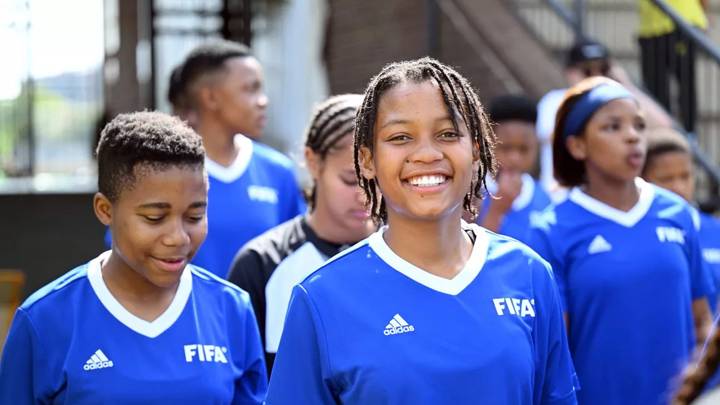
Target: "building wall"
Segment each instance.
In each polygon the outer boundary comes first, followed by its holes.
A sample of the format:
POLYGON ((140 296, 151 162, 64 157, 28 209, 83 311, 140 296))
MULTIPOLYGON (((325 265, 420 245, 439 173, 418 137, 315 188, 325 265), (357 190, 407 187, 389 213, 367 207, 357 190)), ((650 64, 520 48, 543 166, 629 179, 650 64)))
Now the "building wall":
POLYGON ((0 269, 19 269, 26 273, 26 283, 23 297, 28 295, 42 286, 75 267, 92 259, 105 249, 103 242, 104 228, 96 218, 92 209, 92 194, 26 194, 0 195, 0 211, 3 217, 0 229, 0 269))
POLYGON ((504 0, 484 0, 480 2, 472 0, 394 0, 390 2, 379 0, 369 0, 358 2, 347 0, 330 0, 330 18, 325 52, 331 93, 362 92, 373 75, 389 62, 417 58, 430 55, 454 67, 469 79, 484 102, 500 94, 524 92, 537 98, 563 81, 560 67, 545 52, 519 21, 504 0), (527 63, 532 57, 532 64, 527 63))

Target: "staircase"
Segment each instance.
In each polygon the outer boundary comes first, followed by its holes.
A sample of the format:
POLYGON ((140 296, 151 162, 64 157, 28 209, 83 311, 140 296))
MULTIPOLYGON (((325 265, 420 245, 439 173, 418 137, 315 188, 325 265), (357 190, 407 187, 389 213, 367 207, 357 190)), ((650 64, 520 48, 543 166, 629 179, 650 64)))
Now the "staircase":
MULTIPOLYGON (((637 29, 639 18, 637 12, 637 0, 586 0, 583 28, 586 35, 603 43, 609 48, 614 59, 622 65, 636 83, 641 83, 637 29)), ((696 68, 698 115, 697 133, 699 146, 716 165, 720 163, 720 66, 698 51, 696 68)), ((562 62, 565 50, 574 42, 574 32, 550 7, 545 0, 512 0, 519 18, 547 49, 562 62)), ((711 25, 708 34, 714 43, 720 44, 720 5, 715 2, 710 14, 711 25)), ((573 0, 559 1, 569 10, 573 10, 573 0)), ((708 190, 702 185, 707 181, 701 177, 700 190, 708 190)), ((701 199, 707 199, 710 195, 700 195, 701 199)))

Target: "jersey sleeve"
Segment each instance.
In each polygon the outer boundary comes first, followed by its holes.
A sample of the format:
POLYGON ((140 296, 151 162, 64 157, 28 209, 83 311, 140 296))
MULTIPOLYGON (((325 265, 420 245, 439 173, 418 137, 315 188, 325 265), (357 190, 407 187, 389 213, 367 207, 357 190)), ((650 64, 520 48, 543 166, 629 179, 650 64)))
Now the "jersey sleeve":
POLYGON ((37 333, 26 313, 19 308, 16 312, 6 340, 0 364, 0 404, 28 404, 41 402, 42 383, 48 379, 43 373, 48 367, 40 357, 40 353, 37 349, 37 333))
POLYGON ((709 266, 703 258, 698 233, 698 227, 695 215, 694 208, 688 207, 691 220, 686 230, 686 246, 689 263, 690 272, 691 292, 693 299, 698 299, 711 296, 715 293, 714 283, 711 271, 709 266))
POLYGON ((555 246, 551 241, 559 239, 552 233, 552 226, 554 211, 549 209, 532 219, 528 239, 528 245, 544 259, 550 264, 554 280, 559 292, 560 302, 563 311, 567 311, 566 280, 564 270, 564 264, 562 259, 555 250, 555 246))
POLYGON ((533 331, 534 336, 536 373, 535 378, 534 404, 541 405, 577 404, 576 391, 580 388, 569 350, 564 321, 557 288, 552 279, 551 269, 543 263, 535 272, 536 327, 533 331))
POLYGON ((265 287, 267 280, 263 270, 263 264, 262 259, 259 254, 255 251, 246 247, 239 252, 234 259, 227 277, 228 280, 248 293, 257 321, 262 343, 264 348, 265 336, 265 287))
POLYGON ((258 332, 257 323, 253 312, 250 307, 246 307, 247 314, 244 327, 245 332, 244 347, 245 351, 244 356, 243 372, 239 378, 235 382, 235 393, 233 401, 233 405, 257 405, 262 404, 267 393, 267 373, 264 360, 264 351, 261 344, 258 332))
POLYGON ((307 292, 301 284, 294 288, 271 378, 267 401, 267 405, 313 404, 332 404, 336 403, 328 383, 328 376, 329 362, 325 345, 325 340, 318 314, 307 292))
POLYGON ((287 183, 285 196, 286 200, 286 211, 281 219, 280 223, 284 222, 306 212, 307 208, 303 194, 299 187, 296 179, 292 171, 289 171, 287 178, 287 183))

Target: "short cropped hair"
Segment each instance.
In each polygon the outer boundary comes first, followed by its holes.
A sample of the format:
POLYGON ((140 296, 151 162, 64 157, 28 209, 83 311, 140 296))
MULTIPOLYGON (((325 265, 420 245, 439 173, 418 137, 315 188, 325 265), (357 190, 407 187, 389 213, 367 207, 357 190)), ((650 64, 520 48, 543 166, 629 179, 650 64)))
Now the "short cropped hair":
POLYGON ((167 98, 171 105, 175 114, 182 113, 188 110, 190 106, 186 89, 186 85, 182 78, 182 71, 184 66, 180 64, 173 69, 169 77, 167 98))
MULTIPOLYGON (((227 60, 238 57, 248 57, 252 56, 249 48, 244 44, 222 39, 214 39, 214 40, 204 43, 194 48, 187 56, 182 64, 179 73, 172 72, 178 77, 171 76, 170 83, 172 90, 174 85, 175 94, 181 94, 188 102, 187 106, 192 106, 193 102, 192 91, 192 87, 202 78, 208 75, 220 72, 224 69, 224 65, 227 60)), ((176 97, 171 98, 171 94, 167 94, 172 104, 173 99, 182 100, 182 98, 176 97)))
POLYGON ((145 111, 119 115, 106 125, 101 134, 96 152, 98 160, 98 190, 112 202, 116 201, 122 191, 133 186, 136 179, 136 169, 141 166, 159 169, 175 166, 203 166, 205 153, 200 136, 178 118, 161 112, 149 112, 145 111))
POLYGON ((645 165, 643 169, 643 174, 651 166, 656 158, 666 153, 679 152, 691 155, 691 151, 689 143, 685 137, 679 131, 669 128, 655 128, 647 132, 647 151, 645 165))
POLYGON ((504 95, 492 99, 488 105, 488 114, 491 121, 497 124, 509 121, 518 121, 528 123, 535 125, 537 118, 537 106, 536 102, 525 96, 521 95, 504 95))

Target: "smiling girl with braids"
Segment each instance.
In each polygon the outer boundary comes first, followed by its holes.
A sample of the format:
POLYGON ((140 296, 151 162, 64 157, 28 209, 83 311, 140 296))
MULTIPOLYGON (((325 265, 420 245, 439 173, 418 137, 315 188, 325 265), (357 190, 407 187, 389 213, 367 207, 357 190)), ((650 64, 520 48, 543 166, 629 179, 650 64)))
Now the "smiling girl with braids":
POLYGON ((268 405, 293 404, 575 404, 575 379, 564 332, 558 294, 548 264, 521 243, 461 221, 465 210, 472 210, 472 199, 483 195, 485 174, 494 171, 494 137, 477 96, 465 78, 452 69, 430 58, 389 64, 370 82, 357 115, 355 137, 355 167, 374 219, 387 224, 364 241, 336 256, 294 288, 273 372, 268 405))
POLYGON ((305 154, 307 167, 313 179, 313 185, 309 197, 310 212, 306 215, 301 215, 271 229, 252 240, 241 249, 232 264, 228 279, 249 293, 257 318, 265 350, 268 372, 272 368, 293 286, 344 248, 366 237, 376 229, 365 208, 355 174, 353 160, 353 131, 355 114, 362 100, 361 95, 347 94, 332 97, 317 106, 306 133, 305 154))

